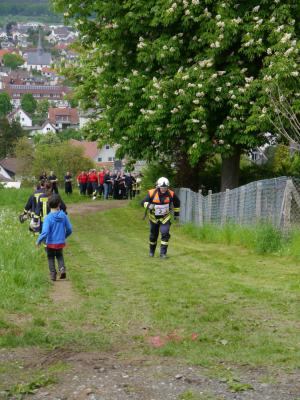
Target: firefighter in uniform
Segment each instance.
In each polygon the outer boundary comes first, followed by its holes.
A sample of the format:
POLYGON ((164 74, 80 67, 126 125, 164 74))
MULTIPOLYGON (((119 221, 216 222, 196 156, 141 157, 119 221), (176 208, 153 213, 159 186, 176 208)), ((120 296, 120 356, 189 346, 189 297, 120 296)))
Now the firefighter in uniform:
POLYGON ((141 203, 144 208, 149 211, 150 233, 150 245, 149 256, 154 257, 159 231, 161 232, 160 258, 166 258, 170 234, 169 232, 171 224, 171 208, 173 208, 175 220, 179 215, 180 209, 180 200, 173 191, 169 189, 169 182, 167 178, 162 177, 157 180, 156 189, 151 189, 141 203))

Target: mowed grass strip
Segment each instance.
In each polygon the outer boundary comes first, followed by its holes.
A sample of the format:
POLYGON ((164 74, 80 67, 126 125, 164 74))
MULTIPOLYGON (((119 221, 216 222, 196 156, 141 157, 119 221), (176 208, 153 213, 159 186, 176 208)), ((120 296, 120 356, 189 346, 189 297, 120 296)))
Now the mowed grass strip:
MULTIPOLYGON (((267 255, 258 255, 242 247, 221 244, 203 243, 177 226, 172 226, 168 260, 152 259, 148 258, 148 223, 142 220, 143 210, 130 207, 126 207, 98 213, 71 216, 74 232, 65 251, 65 255, 69 278, 73 288, 71 299, 65 304, 55 300, 55 287, 49 283, 46 257, 42 249, 34 250, 34 240, 27 232, 26 227, 14 221, 6 232, 6 236, 1 243, 1 254, 5 254, 5 274, 10 273, 10 282, 4 284, 0 294, 2 309, 0 317, 1 347, 37 345, 42 346, 70 346, 78 348, 119 352, 126 355, 149 354, 178 357, 194 364, 211 365, 220 361, 237 364, 264 365, 299 367, 299 287, 298 266, 294 258, 267 255), (149 337, 159 336, 166 342, 161 348, 153 348, 149 343, 149 337), (13 278, 16 270, 23 278, 13 278), (15 242, 10 244, 13 237, 15 242)), ((62 281, 54 285, 63 285, 62 281)))
POLYGON ((127 207, 97 214, 74 218, 75 233, 70 243, 74 260, 80 258, 83 264, 71 266, 74 283, 82 293, 90 297, 92 309, 98 309, 103 326, 102 334, 107 335, 111 343, 124 351, 134 348, 149 353, 183 357, 191 362, 205 365, 219 360, 257 365, 276 364, 298 366, 300 344, 298 339, 299 319, 299 290, 298 265, 292 258, 273 256, 259 256, 239 247, 203 243, 182 232, 182 228, 173 226, 168 260, 148 259, 148 224, 140 219, 143 212, 127 207), (154 349, 148 345, 147 337, 158 336, 171 338, 162 348, 154 349))

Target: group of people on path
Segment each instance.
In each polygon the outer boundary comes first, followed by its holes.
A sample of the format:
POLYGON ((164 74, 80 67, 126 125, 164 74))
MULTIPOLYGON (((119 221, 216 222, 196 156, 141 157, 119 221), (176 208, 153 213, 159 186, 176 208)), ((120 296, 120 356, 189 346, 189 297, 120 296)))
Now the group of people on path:
POLYGON ((91 196, 95 200, 98 196, 107 199, 111 198, 116 199, 131 199, 140 193, 141 185, 141 176, 138 174, 125 173, 122 171, 117 171, 113 172, 107 169, 103 169, 97 173, 96 169, 92 169, 87 172, 83 170, 76 178, 81 195, 86 195, 91 196))
MULTIPOLYGON (((48 176, 46 172, 47 171, 42 171, 44 172, 39 176, 39 182, 49 183, 51 186, 51 191, 54 193, 58 194, 58 179, 52 170, 48 176)), ((72 177, 71 173, 67 170, 65 177, 64 175, 64 180, 65 192, 67 195, 71 195, 73 191, 72 182, 72 177)))
MULTIPOLYGON (((66 269, 63 254, 66 239, 72 232, 72 226, 68 218, 66 205, 58 194, 57 185, 57 179, 52 170, 50 175, 42 174, 42 178, 36 187, 34 193, 30 196, 20 217, 20 223, 30 218, 30 230, 39 235, 36 244, 38 246, 44 242, 46 249, 51 281, 55 281, 57 277, 57 273, 55 265, 55 259, 57 260, 60 279, 66 279, 66 269)), ((173 211, 175 220, 179 216, 180 208, 180 201, 175 192, 170 189, 168 178, 162 177, 156 181, 156 187, 150 190, 140 204, 145 208, 145 216, 149 212, 150 233, 149 240, 149 256, 154 257, 158 239, 159 233, 161 233, 160 251, 160 258, 166 258, 170 236, 171 218, 171 211, 173 211)), ((125 176, 117 173, 118 188, 122 179, 125 183, 125 176)), ((105 180, 105 176, 112 176, 107 171, 103 171, 104 174, 103 185, 107 184, 105 180)), ((99 185, 99 175, 96 171, 92 171, 97 177, 97 185, 99 185)), ((94 185, 95 190, 98 190, 98 186, 94 185)), ((108 193, 106 189, 103 193, 108 193)))

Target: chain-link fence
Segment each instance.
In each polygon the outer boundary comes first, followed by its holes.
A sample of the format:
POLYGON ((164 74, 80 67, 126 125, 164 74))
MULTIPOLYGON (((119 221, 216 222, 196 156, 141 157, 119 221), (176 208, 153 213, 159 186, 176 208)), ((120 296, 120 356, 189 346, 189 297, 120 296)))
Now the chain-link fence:
POLYGON ((210 190, 207 196, 202 196, 201 190, 197 193, 185 188, 180 188, 179 195, 181 202, 181 208, 180 219, 182 223, 192 222, 200 226, 207 224, 223 225, 226 223, 233 223, 243 225, 252 225, 261 222, 267 222, 281 228, 288 228, 293 225, 300 225, 300 181, 286 177, 280 177, 267 180, 256 181, 235 189, 213 194, 210 190))

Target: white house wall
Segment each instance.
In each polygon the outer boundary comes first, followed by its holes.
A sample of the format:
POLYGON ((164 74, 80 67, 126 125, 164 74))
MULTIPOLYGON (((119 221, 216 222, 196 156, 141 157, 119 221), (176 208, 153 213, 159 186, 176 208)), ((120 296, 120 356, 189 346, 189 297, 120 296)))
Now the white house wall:
POLYGON ((97 162, 110 162, 115 160, 115 155, 117 148, 116 146, 111 147, 109 144, 109 150, 105 147, 108 146, 108 145, 104 145, 99 151, 98 156, 95 160, 97 162), (98 159, 101 158, 101 160, 98 159))

